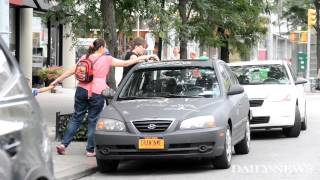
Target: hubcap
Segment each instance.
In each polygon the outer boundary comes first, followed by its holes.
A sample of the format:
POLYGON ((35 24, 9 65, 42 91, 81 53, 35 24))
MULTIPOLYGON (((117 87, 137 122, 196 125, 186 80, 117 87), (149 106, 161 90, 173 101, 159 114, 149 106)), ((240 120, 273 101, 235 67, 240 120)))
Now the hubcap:
POLYGON ((229 162, 231 161, 232 151, 231 138, 230 129, 227 129, 226 134, 226 153, 228 162, 229 162))
POLYGON ((247 121, 246 126, 246 141, 248 149, 249 149, 250 145, 250 139, 251 141, 250 132, 250 128, 249 121, 247 121))

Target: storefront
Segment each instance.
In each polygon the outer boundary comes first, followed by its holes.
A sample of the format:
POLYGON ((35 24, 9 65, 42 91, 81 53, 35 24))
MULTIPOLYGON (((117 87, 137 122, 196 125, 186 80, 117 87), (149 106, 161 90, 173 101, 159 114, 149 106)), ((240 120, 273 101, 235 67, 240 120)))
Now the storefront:
POLYGON ((58 3, 54 0, 10 0, 9 3, 9 48, 19 63, 22 70, 26 77, 33 79, 34 84, 39 82, 37 75, 39 70, 45 67, 52 66, 63 66, 63 51, 62 53, 64 39, 63 38, 63 27, 61 24, 54 22, 46 21, 46 14, 49 8, 50 8, 58 3))

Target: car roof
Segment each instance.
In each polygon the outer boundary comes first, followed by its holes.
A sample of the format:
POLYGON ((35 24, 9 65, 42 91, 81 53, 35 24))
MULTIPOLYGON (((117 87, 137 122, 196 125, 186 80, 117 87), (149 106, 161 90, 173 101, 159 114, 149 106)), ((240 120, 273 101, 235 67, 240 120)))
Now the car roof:
POLYGON ((149 62, 143 63, 136 65, 137 69, 153 68, 168 67, 191 67, 195 66, 200 67, 213 67, 215 63, 222 61, 220 60, 211 60, 213 59, 205 60, 191 60, 188 59, 184 60, 165 60, 157 62, 149 62))
POLYGON ((256 61, 244 61, 236 62, 228 63, 229 66, 238 66, 253 65, 263 65, 278 64, 290 64, 290 62, 285 60, 268 60, 260 61, 254 60, 256 61))

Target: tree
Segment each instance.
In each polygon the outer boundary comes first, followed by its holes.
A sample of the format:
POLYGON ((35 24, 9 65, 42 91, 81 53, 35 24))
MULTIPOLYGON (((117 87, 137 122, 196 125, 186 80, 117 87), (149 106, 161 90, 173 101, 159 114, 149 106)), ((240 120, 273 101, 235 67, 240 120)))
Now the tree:
POLYGON ((283 13, 282 18, 286 19, 288 23, 289 26, 289 30, 295 30, 299 27, 300 27, 305 30, 307 29, 307 13, 308 9, 313 7, 313 4, 312 0, 303 0, 299 1, 285 0, 283 3, 283 13))
POLYGON ((228 62, 230 47, 236 49, 243 56, 247 56, 251 48, 266 32, 264 25, 267 21, 267 19, 261 16, 265 9, 265 5, 263 1, 254 1, 250 3, 250 1, 236 0, 231 1, 219 0, 212 1, 208 0, 200 0, 194 1, 179 0, 178 7, 180 18, 175 24, 177 29, 179 30, 180 47, 180 51, 182 58, 187 57, 184 53, 187 45, 185 40, 198 40, 202 44, 217 47, 221 47, 221 51, 222 59, 228 62))
MULTIPOLYGON (((108 45, 108 49, 110 53, 113 57, 117 57, 118 53, 118 47, 116 30, 115 11, 115 1, 113 0, 101 0, 101 4, 100 7, 102 15, 103 30, 104 34, 104 38, 106 41, 108 45)), ((116 89, 115 73, 115 69, 113 66, 111 70, 109 73, 108 80, 108 85, 112 87, 110 88, 116 89)))
POLYGON ((261 15, 265 7, 263 1, 256 1, 236 0, 227 1, 223 0, 180 0, 176 1, 154 0, 138 0, 134 1, 128 0, 111 0, 96 2, 99 0, 79 1, 83 4, 77 10, 75 0, 63 0, 61 4, 67 7, 61 7, 62 11, 70 12, 72 21, 75 26, 74 30, 79 32, 74 33, 78 35, 85 34, 83 31, 87 31, 89 27, 100 27, 104 32, 105 38, 108 40, 109 48, 116 48, 116 29, 130 35, 134 23, 137 16, 143 19, 148 19, 154 33, 163 40, 167 41, 168 37, 168 33, 171 29, 175 29, 179 35, 181 58, 187 59, 187 41, 192 40, 198 41, 203 45, 221 47, 224 60, 228 61, 229 51, 235 49, 243 56, 248 55, 250 49, 265 32, 266 28, 262 26, 265 20, 261 15), (102 6, 99 10, 95 7, 99 7, 100 2, 102 6), (92 18, 87 17, 88 14, 92 14, 92 18), (101 12, 105 22, 101 19, 101 12), (110 10, 111 6, 115 9, 110 10), (113 20, 113 14, 116 14, 113 20), (89 21, 94 18, 93 22, 89 21))
POLYGON ((317 13, 317 19, 316 26, 314 26, 315 29, 317 33, 317 48, 316 46, 317 52, 317 69, 319 69, 320 67, 320 33, 319 18, 320 20, 319 14, 320 4, 319 0, 310 0, 294 1, 286 0, 284 3, 284 11, 283 18, 286 18, 289 23, 291 27, 290 30, 295 29, 300 26, 301 28, 305 30, 308 28, 307 25, 307 12, 309 8, 315 8, 317 13))

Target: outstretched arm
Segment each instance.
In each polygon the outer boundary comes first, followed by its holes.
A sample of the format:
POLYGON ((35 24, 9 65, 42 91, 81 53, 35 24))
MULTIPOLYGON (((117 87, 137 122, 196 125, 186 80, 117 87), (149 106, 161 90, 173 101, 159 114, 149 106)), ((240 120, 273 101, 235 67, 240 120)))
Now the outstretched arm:
POLYGON ((42 93, 50 90, 54 88, 54 86, 53 85, 49 85, 48 87, 39 88, 38 91, 40 93, 42 93))
POLYGON ((138 56, 140 57, 130 59, 128 60, 122 60, 115 58, 113 58, 112 62, 112 66, 119 67, 125 67, 130 66, 137 63, 144 62, 149 59, 152 58, 157 59, 155 60, 159 60, 159 58, 157 56, 153 55, 144 55, 142 56, 138 56))
POLYGON ((61 83, 64 79, 69 77, 75 73, 76 65, 73 66, 73 67, 67 70, 60 76, 54 81, 49 85, 52 86, 56 86, 60 81, 61 83))

